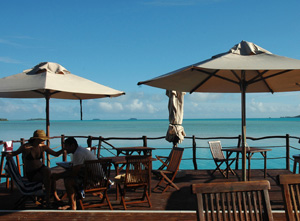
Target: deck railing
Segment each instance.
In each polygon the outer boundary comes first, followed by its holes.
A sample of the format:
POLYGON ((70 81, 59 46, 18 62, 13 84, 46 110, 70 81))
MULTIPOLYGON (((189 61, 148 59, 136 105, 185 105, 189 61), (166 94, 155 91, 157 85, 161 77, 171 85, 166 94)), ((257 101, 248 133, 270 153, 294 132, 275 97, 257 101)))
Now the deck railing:
MULTIPOLYGON (((168 150, 172 150, 172 144, 168 147, 163 147, 163 148, 153 145, 153 141, 158 140, 164 141, 166 136, 156 137, 149 137, 145 136, 137 137, 106 137, 98 136, 100 137, 88 136, 72 136, 78 139, 85 140, 86 144, 99 157, 103 156, 103 154, 115 155, 115 151, 116 145, 112 144, 117 141, 129 141, 129 143, 134 141, 136 145, 127 145, 130 146, 137 146, 136 144, 138 141, 138 145, 149 146, 157 148, 155 151, 170 149, 168 150)), ((208 145, 203 146, 203 142, 199 141, 220 140, 230 140, 231 143, 236 143, 236 145, 230 146, 225 146, 230 148, 235 147, 239 147, 241 143, 241 135, 234 137, 206 137, 186 136, 184 142, 179 146, 185 148, 185 152, 192 151, 190 158, 183 158, 182 161, 187 161, 191 160, 194 168, 194 170, 202 169, 198 167, 198 162, 202 160, 213 160, 211 156, 203 157, 199 157, 202 149, 209 149, 208 145), (202 142, 202 145, 198 144, 202 142)), ((290 162, 293 161, 291 150, 295 153, 295 152, 300 154, 300 149, 290 144, 293 143, 298 143, 300 137, 292 136, 288 134, 284 136, 268 136, 253 138, 255 137, 247 137, 247 140, 252 142, 264 140, 271 144, 274 139, 284 140, 285 145, 278 145, 256 146, 254 147, 273 149, 277 148, 281 148, 285 149, 284 154, 281 156, 276 157, 268 156, 268 161, 272 160, 277 159, 285 158, 285 168, 280 168, 282 169, 291 170, 290 162)), ((50 140, 48 144, 51 148, 55 149, 59 149, 64 146, 64 141, 68 136, 63 135, 59 136, 50 137, 50 140), (54 147, 50 144, 53 140, 58 141, 56 140, 60 138, 59 144, 54 147)), ((50 162, 54 157, 47 156, 43 159, 50 168, 50 162)), ((22 139, 13 141, 14 143, 18 143, 22 144, 28 140, 22 139)), ((62 157, 63 162, 67 160, 67 156, 65 152, 62 157)))

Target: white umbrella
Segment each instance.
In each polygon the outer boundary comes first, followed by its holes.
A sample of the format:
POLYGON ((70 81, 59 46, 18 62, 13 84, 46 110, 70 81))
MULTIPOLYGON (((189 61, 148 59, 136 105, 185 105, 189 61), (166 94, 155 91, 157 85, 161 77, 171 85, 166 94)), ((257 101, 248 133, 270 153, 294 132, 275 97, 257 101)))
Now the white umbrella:
POLYGON ((242 132, 243 164, 243 180, 246 180, 246 154, 245 150, 246 144, 246 118, 245 99, 246 93, 257 92, 269 92, 300 91, 300 60, 285 57, 276 55, 250 42, 242 41, 225 53, 219 54, 209 59, 180 69, 150 80, 139 82, 138 85, 145 84, 151 86, 170 90, 174 90, 193 93, 194 92, 208 92, 231 93, 241 93, 242 119, 242 132))
POLYGON ((5 98, 46 98, 46 132, 49 137, 49 127, 50 123, 49 118, 49 102, 50 98, 79 100, 109 97, 115 97, 126 94, 122 91, 119 91, 92 81, 72 74, 62 66, 56 63, 48 62, 43 62, 28 70, 23 71, 22 73, 6 77, 0 79, 0 97, 5 98))
POLYGON ((177 146, 177 144, 182 142, 184 140, 184 136, 186 136, 183 126, 182 127, 183 116, 184 96, 185 92, 181 92, 166 90, 166 94, 169 98, 168 108, 169 110, 169 127, 166 136, 166 140, 173 143, 173 146, 177 146))

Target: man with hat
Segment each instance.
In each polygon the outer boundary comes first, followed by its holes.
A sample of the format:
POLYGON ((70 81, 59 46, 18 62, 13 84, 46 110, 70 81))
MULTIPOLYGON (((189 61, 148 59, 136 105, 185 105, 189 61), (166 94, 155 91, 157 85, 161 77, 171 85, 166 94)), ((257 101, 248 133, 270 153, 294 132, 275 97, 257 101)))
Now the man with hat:
POLYGON ((9 161, 12 157, 21 153, 23 154, 24 172, 29 181, 43 182, 46 193, 46 204, 48 207, 50 203, 51 183, 51 170, 43 164, 41 160, 43 158, 45 151, 49 154, 57 157, 62 154, 64 150, 62 149, 59 151, 54 151, 46 145, 45 145, 44 141, 49 139, 45 134, 44 130, 35 130, 33 135, 28 141, 28 142, 22 145, 15 151, 11 152, 7 154, 7 158, 9 161))

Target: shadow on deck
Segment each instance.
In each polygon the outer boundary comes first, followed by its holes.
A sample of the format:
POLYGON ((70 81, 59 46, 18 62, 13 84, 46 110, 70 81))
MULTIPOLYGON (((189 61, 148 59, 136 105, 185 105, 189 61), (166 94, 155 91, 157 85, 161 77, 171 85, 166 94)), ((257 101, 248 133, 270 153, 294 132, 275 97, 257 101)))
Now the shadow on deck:
MULTIPOLYGON (((241 178, 241 170, 236 171, 238 176, 230 175, 229 179, 223 178, 221 174, 216 172, 213 177, 210 170, 185 170, 186 176, 175 179, 175 183, 179 186, 180 190, 176 191, 171 188, 166 192, 162 194, 159 192, 151 192, 152 209, 145 204, 139 204, 128 207, 129 211, 124 211, 123 208, 116 199, 116 190, 114 185, 109 191, 109 195, 114 211, 110 211, 108 208, 104 207, 97 210, 79 211, 76 212, 68 211, 61 212, 54 208, 50 210, 37 207, 29 201, 23 206, 22 211, 12 211, 15 203, 21 195, 16 188, 12 191, 6 189, 3 182, 0 186, 0 219, 12 220, 28 218, 31 220, 37 219, 48 220, 57 218, 62 219, 69 219, 73 220, 84 219, 88 220, 99 219, 113 220, 117 219, 126 220, 137 220, 141 219, 146 220, 196 220, 196 197, 191 192, 191 184, 198 183, 237 181, 241 178)), ((276 175, 292 173, 287 170, 269 169, 267 172, 267 178, 270 182, 271 186, 269 193, 275 220, 285 220, 284 208, 282 199, 281 190, 276 181, 276 175)), ((251 180, 263 180, 263 170, 251 170, 252 174, 251 180)), ((151 187, 154 187, 158 181, 154 175, 151 181, 151 187)), ((63 181, 59 181, 57 185, 59 189, 63 190, 63 181)), ((56 167, 54 170, 58 170, 56 167)))

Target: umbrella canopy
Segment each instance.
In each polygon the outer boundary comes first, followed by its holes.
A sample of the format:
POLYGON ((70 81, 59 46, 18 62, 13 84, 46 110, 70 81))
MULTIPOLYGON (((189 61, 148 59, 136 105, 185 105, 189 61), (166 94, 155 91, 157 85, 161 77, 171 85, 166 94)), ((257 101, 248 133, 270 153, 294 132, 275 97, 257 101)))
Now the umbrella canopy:
POLYGON ((242 119, 242 132, 243 164, 243 180, 246 180, 246 154, 245 150, 246 144, 246 120, 245 99, 246 93, 261 92, 269 92, 300 91, 300 60, 285 57, 276 55, 250 42, 243 41, 233 47, 227 52, 216 55, 209 59, 177 70, 150 80, 139 82, 138 85, 145 84, 151 86, 170 90, 174 90, 193 93, 194 92, 207 92, 230 93, 241 93, 242 119))
POLYGON ((173 146, 177 146, 177 144, 182 142, 184 140, 184 136, 186 136, 183 126, 182 127, 183 116, 184 96, 185 92, 172 91, 168 90, 167 89, 166 94, 169 98, 168 108, 169 112, 169 127, 166 136, 166 140, 173 143, 173 146))
POLYGON ((5 98, 46 98, 46 124, 47 136, 49 136, 49 98, 66 99, 72 99, 76 100, 91 99, 109 97, 115 97, 126 94, 122 91, 119 91, 92 81, 72 74, 62 66, 56 63, 48 62, 43 62, 30 69, 18 74, 6 77, 0 79, 0 97, 5 98))

